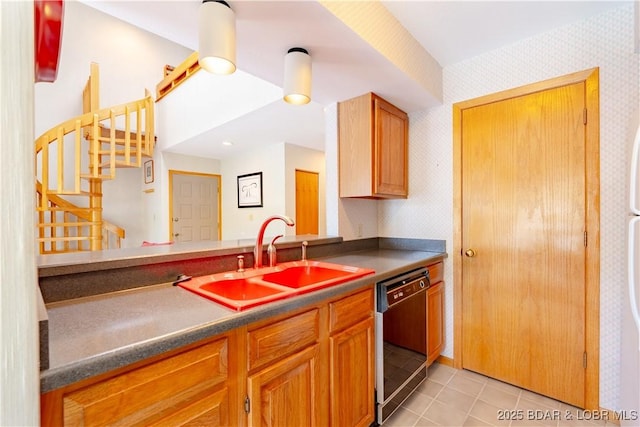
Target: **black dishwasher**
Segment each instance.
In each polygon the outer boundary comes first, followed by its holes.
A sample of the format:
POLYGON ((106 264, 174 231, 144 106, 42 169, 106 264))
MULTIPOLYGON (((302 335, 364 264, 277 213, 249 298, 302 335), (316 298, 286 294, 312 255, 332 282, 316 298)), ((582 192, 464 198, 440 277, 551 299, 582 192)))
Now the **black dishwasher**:
POLYGON ((377 422, 382 424, 426 378, 427 374, 426 362, 427 358, 427 290, 430 284, 428 268, 418 268, 376 283, 376 335, 375 339, 376 355, 376 388, 377 422))

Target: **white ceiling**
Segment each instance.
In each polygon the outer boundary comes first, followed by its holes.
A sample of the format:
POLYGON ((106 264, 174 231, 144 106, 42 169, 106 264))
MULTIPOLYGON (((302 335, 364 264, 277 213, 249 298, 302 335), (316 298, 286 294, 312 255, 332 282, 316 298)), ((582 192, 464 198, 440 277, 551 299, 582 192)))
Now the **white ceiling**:
MULTIPOLYGON (((204 157, 225 158, 256 143, 285 142, 324 150, 323 107, 371 91, 375 92, 409 112, 428 108, 438 103, 433 95, 409 77, 316 1, 267 1, 227 0, 236 15, 237 49, 237 65, 241 70, 281 87, 284 55, 290 47, 299 46, 309 50, 313 63, 312 103, 301 107, 293 107, 278 101, 175 146, 171 151, 204 157), (223 140, 233 141, 233 148, 221 146, 223 140)), ((430 54, 444 67, 545 31, 586 18, 632 1, 414 1, 388 0, 381 2, 430 54)), ((104 1, 82 0, 88 5, 193 50, 197 50, 197 15, 201 0, 162 1, 104 1)))
POLYGON ((438 62, 444 67, 549 30, 587 18, 613 8, 632 3, 632 1, 611 1, 574 0, 566 1, 548 0, 526 1, 521 0, 503 1, 463 1, 455 0, 415 1, 387 0, 382 2, 386 7, 438 62))

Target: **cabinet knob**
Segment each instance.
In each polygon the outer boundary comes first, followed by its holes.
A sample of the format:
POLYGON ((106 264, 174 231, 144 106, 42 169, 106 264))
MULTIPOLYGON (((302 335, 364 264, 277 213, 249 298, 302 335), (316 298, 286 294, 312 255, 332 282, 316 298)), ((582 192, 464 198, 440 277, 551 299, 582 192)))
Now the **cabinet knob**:
POLYGON ((465 251, 465 255, 468 257, 473 257, 477 254, 476 253, 473 249, 469 249, 465 251))

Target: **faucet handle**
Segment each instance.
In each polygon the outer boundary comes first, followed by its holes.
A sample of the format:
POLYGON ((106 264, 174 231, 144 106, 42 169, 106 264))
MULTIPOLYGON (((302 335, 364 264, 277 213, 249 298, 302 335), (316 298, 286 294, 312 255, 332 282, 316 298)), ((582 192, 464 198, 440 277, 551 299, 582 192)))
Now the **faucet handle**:
POLYGON ((237 272, 243 272, 245 271, 244 266, 244 256, 242 255, 238 255, 237 258, 237 272))
POLYGON ((307 242, 306 240, 302 242, 302 246, 301 261, 306 261, 307 257, 307 253, 306 252, 308 244, 308 240, 307 242))
POLYGON ((282 235, 278 235, 273 238, 271 242, 268 246, 267 252, 269 260, 269 266, 271 267, 275 266, 277 262, 276 249, 275 244, 276 240, 284 236, 282 235))

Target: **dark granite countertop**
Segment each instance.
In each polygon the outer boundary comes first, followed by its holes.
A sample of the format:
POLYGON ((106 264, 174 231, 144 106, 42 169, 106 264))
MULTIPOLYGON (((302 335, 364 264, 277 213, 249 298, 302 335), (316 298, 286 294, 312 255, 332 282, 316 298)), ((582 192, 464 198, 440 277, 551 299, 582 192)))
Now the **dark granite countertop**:
POLYGON ((415 250, 410 249, 373 249, 319 258, 325 261, 365 268, 370 268, 376 271, 374 275, 304 295, 270 303, 240 312, 235 311, 168 283, 47 304, 49 332, 49 368, 41 372, 41 392, 44 393, 64 386, 189 344, 221 333, 234 328, 321 301, 396 275, 408 269, 415 268, 445 258, 447 253, 415 250))

